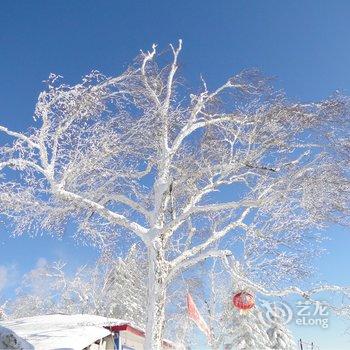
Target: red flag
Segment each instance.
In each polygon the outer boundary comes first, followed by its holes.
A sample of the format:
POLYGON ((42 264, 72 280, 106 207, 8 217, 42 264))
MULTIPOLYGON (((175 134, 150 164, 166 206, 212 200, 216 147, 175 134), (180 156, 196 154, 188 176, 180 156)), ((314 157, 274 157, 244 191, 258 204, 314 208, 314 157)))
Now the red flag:
POLYGON ((210 330, 208 326, 199 312, 193 300, 192 296, 188 293, 187 296, 187 305, 189 318, 195 323, 202 332, 206 334, 206 335, 210 340, 211 335, 210 330))

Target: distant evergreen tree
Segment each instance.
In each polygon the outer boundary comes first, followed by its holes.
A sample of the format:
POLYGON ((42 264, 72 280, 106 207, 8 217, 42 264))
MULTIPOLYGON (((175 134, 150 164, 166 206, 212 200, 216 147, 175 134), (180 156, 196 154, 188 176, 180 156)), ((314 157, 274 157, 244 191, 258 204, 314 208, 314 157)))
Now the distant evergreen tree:
POLYGON ((267 332, 268 336, 270 340, 272 349, 281 350, 296 350, 296 345, 294 341, 291 333, 285 324, 283 319, 281 315, 276 308, 273 308, 270 317, 270 326, 267 332))
POLYGON ((271 344, 269 338, 267 334, 267 325, 263 321, 258 308, 255 307, 248 312, 243 314, 236 312, 234 316, 234 328, 232 331, 233 338, 232 343, 235 349, 240 350, 271 350, 271 344))

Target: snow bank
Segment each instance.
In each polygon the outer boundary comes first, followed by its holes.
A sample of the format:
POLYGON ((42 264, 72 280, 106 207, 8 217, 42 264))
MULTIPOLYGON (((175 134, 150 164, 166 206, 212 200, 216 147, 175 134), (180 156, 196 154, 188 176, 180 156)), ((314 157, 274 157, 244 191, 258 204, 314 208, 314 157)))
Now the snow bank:
POLYGON ((24 340, 22 339, 10 329, 6 328, 7 327, 0 326, 0 349, 3 350, 9 350, 7 349, 16 350, 20 350, 24 349, 29 350, 34 349, 32 345, 31 345, 24 340))

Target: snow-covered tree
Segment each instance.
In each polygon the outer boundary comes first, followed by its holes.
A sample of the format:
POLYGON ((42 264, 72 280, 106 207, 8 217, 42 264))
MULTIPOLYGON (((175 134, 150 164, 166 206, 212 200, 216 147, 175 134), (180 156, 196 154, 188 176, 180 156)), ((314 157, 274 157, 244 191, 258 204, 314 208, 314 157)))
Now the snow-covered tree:
POLYGON ((288 350, 296 350, 296 345, 293 339, 293 337, 286 324, 285 324, 282 316, 277 308, 273 308, 269 316, 269 327, 267 333, 271 343, 271 349, 281 350, 279 349, 288 350))
POLYGON ((232 344, 234 344, 234 348, 238 350, 271 350, 271 345, 270 340, 266 332, 267 330, 267 326, 262 320, 259 309, 256 307, 247 312, 242 314, 236 310, 233 317, 232 330, 232 344))
POLYGON ((172 59, 168 66, 158 66, 156 46, 149 52, 142 52, 138 60, 119 76, 107 77, 94 71, 76 85, 59 84, 59 76, 51 75, 45 91, 40 94, 36 105, 33 126, 28 132, 13 131, 1 125, 0 129, 10 141, 0 148, 0 209, 6 221, 13 224, 16 232, 61 231, 68 222, 75 221, 81 235, 98 245, 111 240, 136 239, 144 244, 148 257, 146 349, 160 349, 164 323, 167 286, 180 272, 207 258, 231 255, 235 245, 245 245, 252 271, 274 271, 274 266, 284 266, 286 270, 309 254, 308 242, 315 243, 318 237, 308 229, 325 227, 329 221, 346 221, 349 210, 349 187, 344 148, 349 138, 349 106, 346 98, 338 95, 317 103, 289 102, 281 92, 274 92, 257 72, 243 72, 228 79, 223 85, 211 91, 204 80, 201 89, 190 93, 178 76, 178 59, 182 43, 176 48, 171 46, 172 59), (255 253, 265 249, 265 256, 255 253))
POLYGON ((6 310, 7 301, 6 301, 1 304, 3 305, 0 305, 0 320, 5 319, 6 317, 5 308, 6 310))
POLYGON ((193 292, 198 295, 200 311, 208 324, 211 334, 208 344, 212 350, 216 350, 221 349, 223 345, 230 336, 232 332, 233 325, 233 315, 236 310, 233 309, 232 300, 234 282, 222 267, 221 261, 215 261, 211 262, 206 262, 202 267, 201 274, 197 277, 200 282, 193 292))
POLYGON ((117 318, 128 320, 139 326, 145 326, 146 310, 146 287, 145 274, 147 270, 139 252, 134 245, 125 259, 119 258, 113 261, 100 260, 95 266, 81 266, 74 273, 70 273, 66 265, 60 262, 51 264, 42 263, 24 276, 22 285, 18 289, 16 299, 7 301, 6 310, 7 318, 17 318, 52 313, 65 313, 69 314, 80 313, 85 313, 117 318))

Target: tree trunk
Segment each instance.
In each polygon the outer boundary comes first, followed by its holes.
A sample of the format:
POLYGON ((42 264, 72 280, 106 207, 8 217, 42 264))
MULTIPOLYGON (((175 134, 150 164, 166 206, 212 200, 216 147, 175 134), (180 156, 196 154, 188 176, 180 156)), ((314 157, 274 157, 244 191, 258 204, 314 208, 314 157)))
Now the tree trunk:
POLYGON ((145 346, 145 350, 161 350, 162 348, 163 333, 165 318, 166 281, 165 281, 167 273, 162 254, 162 252, 152 247, 148 252, 149 256, 148 283, 148 294, 147 317, 146 333, 145 346))

